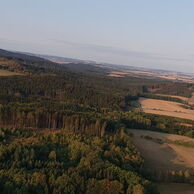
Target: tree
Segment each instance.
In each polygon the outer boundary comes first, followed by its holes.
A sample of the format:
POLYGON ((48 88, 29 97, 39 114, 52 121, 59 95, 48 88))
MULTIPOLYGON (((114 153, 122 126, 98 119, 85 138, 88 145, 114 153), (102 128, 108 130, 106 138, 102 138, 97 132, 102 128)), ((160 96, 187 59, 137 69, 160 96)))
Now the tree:
POLYGON ((136 184, 133 188, 133 194, 145 194, 145 191, 143 186, 139 184, 137 186, 136 184))
POLYGON ((48 158, 52 160, 56 161, 57 157, 56 152, 55 151, 51 151, 49 154, 48 158))

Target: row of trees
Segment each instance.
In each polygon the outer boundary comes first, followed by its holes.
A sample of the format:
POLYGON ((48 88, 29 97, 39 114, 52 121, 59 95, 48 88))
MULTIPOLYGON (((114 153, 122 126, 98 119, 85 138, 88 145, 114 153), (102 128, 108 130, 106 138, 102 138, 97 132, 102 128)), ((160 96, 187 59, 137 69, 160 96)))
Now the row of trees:
POLYGON ((170 183, 168 182, 181 183, 194 183, 194 174, 193 170, 188 170, 190 169, 184 170, 172 170, 156 169, 152 168, 154 169, 142 169, 141 172, 144 176, 150 180, 156 181, 159 182, 165 182, 170 183))
POLYGON ((193 121, 165 116, 155 115, 138 112, 124 112, 120 111, 106 112, 97 112, 97 110, 91 108, 81 107, 76 106, 72 107, 74 111, 68 110, 69 106, 64 106, 64 110, 60 105, 54 104, 50 107, 43 109, 41 106, 33 104, 30 106, 23 106, 21 104, 16 106, 4 105, 0 108, 0 125, 5 126, 7 125, 17 127, 36 128, 61 129, 65 129, 70 131, 102 136, 106 133, 112 132, 112 133, 116 132, 123 126, 126 128, 132 128, 150 130, 156 130, 162 132, 171 133, 193 137, 193 129, 194 123, 193 121))
POLYGON ((176 82, 169 81, 167 82, 156 83, 149 87, 146 87, 146 90, 151 92, 154 93, 164 94, 171 95, 182 96, 187 97, 191 97, 192 95, 193 90, 194 92, 194 87, 192 83, 176 82))

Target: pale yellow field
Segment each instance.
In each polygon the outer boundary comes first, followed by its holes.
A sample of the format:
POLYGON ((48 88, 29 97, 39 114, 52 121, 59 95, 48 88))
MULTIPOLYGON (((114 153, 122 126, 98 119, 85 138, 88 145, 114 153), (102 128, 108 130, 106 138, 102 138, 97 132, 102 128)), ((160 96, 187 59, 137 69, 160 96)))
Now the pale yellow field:
POLYGON ((183 108, 185 107, 182 107, 183 104, 175 102, 154 99, 140 98, 139 102, 140 102, 142 109, 144 112, 149 113, 161 115, 163 115, 175 117, 187 119, 192 120, 194 120, 194 110, 183 108))
POLYGON ((112 72, 107 75, 109 77, 124 77, 129 73, 123 72, 112 72))
POLYGON ((0 75, 1 77, 6 76, 10 76, 19 75, 23 75, 20 73, 18 73, 5 70, 0 70, 0 75))
MULTIPOLYGON (((178 74, 174 72, 156 72, 144 70, 137 69, 125 70, 121 71, 120 69, 111 67, 106 67, 107 68, 115 70, 109 74, 107 75, 113 77, 118 77, 115 75, 121 72, 122 73, 126 73, 126 75, 119 75, 121 76, 132 75, 136 77, 136 76, 141 77, 147 77, 154 78, 152 77, 168 80, 172 80, 181 81, 189 83, 194 83, 193 76, 194 78, 194 75, 188 74, 178 74)), ((99 64, 98 66, 100 67, 99 64)), ((104 69, 104 66, 102 66, 103 67, 104 69)))

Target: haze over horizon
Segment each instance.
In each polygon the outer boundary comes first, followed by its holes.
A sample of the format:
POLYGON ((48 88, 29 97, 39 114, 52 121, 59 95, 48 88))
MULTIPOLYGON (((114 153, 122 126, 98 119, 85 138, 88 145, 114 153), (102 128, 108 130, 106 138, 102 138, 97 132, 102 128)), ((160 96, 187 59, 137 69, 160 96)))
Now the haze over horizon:
POLYGON ((0 13, 1 30, 0 35, 0 48, 4 49, 45 54, 103 62, 132 66, 189 72, 194 72, 194 26, 193 22, 194 14, 194 2, 189 0, 184 2, 180 0, 165 1, 158 1, 150 0, 146 1, 140 0, 135 2, 124 0, 122 2, 114 0, 105 2, 101 0, 96 2, 87 0, 85 1, 68 1, 56 0, 58 1, 44 0, 40 1, 36 0, 29 2, 22 0, 14 2, 10 0, 1 0, 2 9, 0 13))

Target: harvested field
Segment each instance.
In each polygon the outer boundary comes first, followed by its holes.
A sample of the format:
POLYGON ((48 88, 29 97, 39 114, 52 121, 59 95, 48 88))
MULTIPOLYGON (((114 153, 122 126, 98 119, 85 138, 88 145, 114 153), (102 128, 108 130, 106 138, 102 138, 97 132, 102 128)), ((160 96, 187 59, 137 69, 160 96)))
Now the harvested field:
POLYGON ((129 74, 125 72, 112 72, 110 73, 106 76, 111 77, 121 77, 119 78, 124 77, 129 74))
POLYGON ((183 104, 176 102, 167 101, 163 100, 151 99, 144 98, 140 98, 139 102, 140 102, 142 109, 144 112, 149 113, 161 115, 163 115, 175 117, 192 120, 194 120, 194 110, 184 108, 183 106, 184 106, 183 104))

